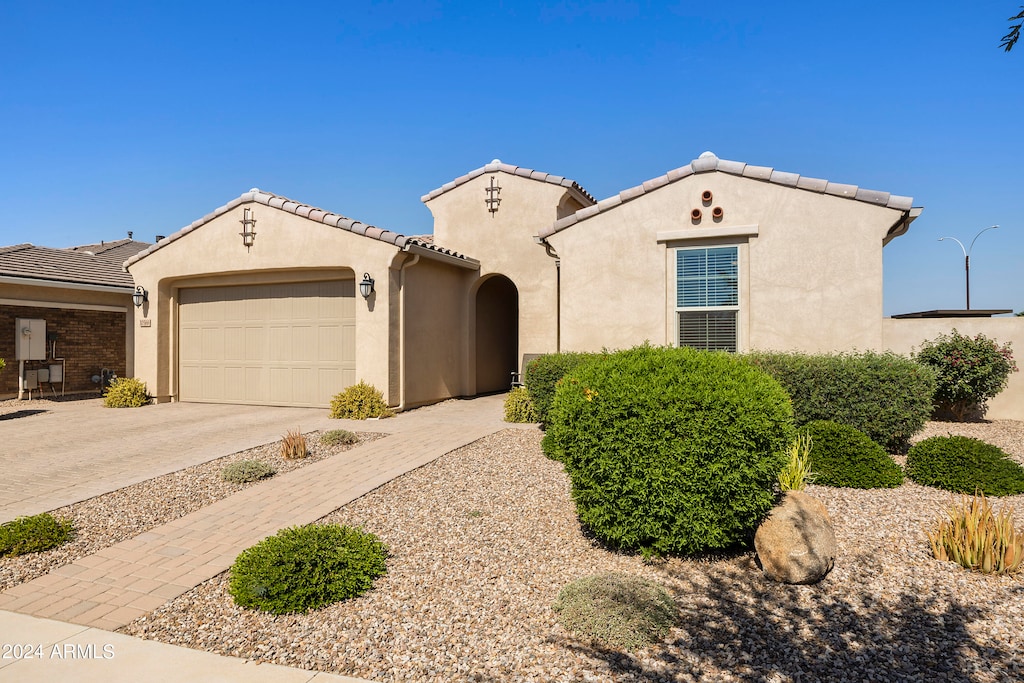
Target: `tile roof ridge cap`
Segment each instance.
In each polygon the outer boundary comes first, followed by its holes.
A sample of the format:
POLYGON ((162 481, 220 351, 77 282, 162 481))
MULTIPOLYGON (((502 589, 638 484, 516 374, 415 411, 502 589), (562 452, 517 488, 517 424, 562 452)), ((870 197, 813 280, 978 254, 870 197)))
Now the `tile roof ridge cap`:
POLYGON ((35 246, 30 243, 21 243, 18 244, 0 247, 0 253, 11 253, 16 251, 20 251, 35 246))

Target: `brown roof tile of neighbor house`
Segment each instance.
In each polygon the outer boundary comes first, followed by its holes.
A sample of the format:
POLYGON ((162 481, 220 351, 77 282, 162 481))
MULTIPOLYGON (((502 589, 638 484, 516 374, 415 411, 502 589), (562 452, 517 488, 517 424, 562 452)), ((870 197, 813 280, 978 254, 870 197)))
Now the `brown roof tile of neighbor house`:
POLYGON ((558 185, 567 189, 584 205, 596 204, 595 198, 580 185, 576 182, 570 179, 526 168, 503 163, 496 159, 486 165, 472 171, 451 181, 421 197, 422 202, 427 202, 467 182, 487 173, 502 172, 547 183, 558 185))
POLYGON ((862 189, 854 185, 834 183, 821 179, 803 177, 797 174, 777 171, 769 167, 756 166, 740 162, 720 159, 711 152, 705 152, 689 164, 631 188, 625 189, 617 195, 618 201, 613 197, 599 202, 558 220, 552 225, 540 231, 539 236, 544 238, 586 219, 669 184, 698 173, 721 172, 761 181, 860 201, 902 211, 909 211, 912 207, 912 198, 879 191, 862 189))
POLYGON ((246 203, 256 203, 279 209, 313 221, 391 244, 407 251, 409 246, 415 246, 445 257, 456 259, 467 265, 478 264, 475 260, 452 250, 444 248, 422 238, 411 237, 396 233, 367 224, 277 195, 254 188, 187 226, 161 239, 157 243, 130 257, 122 264, 125 268, 206 224, 218 216, 246 203))
POLYGON ((147 243, 125 239, 112 242, 61 249, 37 246, 27 243, 0 248, 0 276, 12 277, 38 281, 131 289, 134 285, 132 277, 122 270, 121 264, 126 259, 151 245, 147 243))

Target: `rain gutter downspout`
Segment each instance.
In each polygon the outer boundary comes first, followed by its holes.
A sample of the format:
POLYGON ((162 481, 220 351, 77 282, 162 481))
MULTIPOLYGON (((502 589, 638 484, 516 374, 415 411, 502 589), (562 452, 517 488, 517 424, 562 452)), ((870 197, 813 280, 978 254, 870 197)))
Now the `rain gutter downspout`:
POLYGON ((416 253, 412 258, 403 262, 399 271, 399 287, 400 293, 399 306, 400 310, 399 323, 399 366, 400 400, 398 405, 395 409, 397 413, 404 410, 406 405, 406 332, 406 307, 405 300, 406 278, 406 269, 414 266, 419 262, 421 255, 416 253))
POLYGON ((555 313, 556 329, 556 353, 561 353, 561 263, 560 258, 548 242, 543 238, 539 237, 535 237, 535 241, 544 247, 547 255, 555 260, 556 276, 556 309, 555 313))

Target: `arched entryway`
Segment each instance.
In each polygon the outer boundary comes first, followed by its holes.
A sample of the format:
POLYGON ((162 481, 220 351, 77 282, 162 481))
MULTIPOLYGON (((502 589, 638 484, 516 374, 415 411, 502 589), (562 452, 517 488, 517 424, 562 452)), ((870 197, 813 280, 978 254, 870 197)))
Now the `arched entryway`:
POLYGON ((476 393, 481 394, 508 390, 511 382, 511 373, 517 369, 518 355, 518 322, 519 318, 518 291, 513 282, 504 276, 494 275, 482 283, 476 292, 475 309, 476 393))

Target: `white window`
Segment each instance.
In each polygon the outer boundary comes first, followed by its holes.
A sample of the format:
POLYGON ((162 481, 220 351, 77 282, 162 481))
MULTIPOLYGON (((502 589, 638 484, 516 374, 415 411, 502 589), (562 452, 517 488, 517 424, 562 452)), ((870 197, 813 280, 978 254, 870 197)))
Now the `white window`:
POLYGON ((739 307, 738 266, 738 246, 705 248, 681 248, 676 250, 676 302, 678 345, 707 350, 722 350, 735 352, 737 347, 737 319, 739 307))

